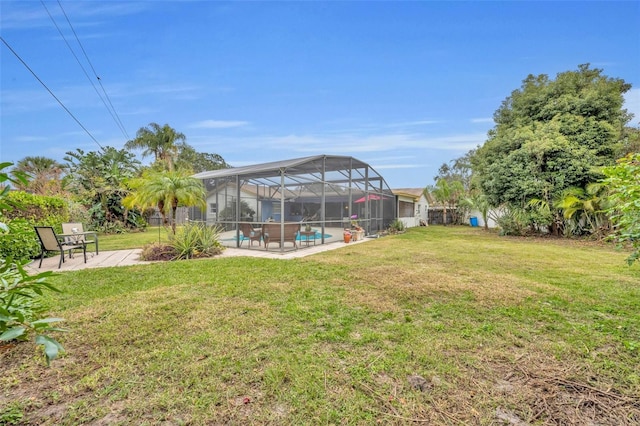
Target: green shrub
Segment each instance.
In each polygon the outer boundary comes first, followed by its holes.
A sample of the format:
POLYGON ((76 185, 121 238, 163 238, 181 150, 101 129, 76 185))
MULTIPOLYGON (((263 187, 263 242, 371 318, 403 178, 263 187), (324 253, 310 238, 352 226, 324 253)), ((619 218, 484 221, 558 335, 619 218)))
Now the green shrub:
MULTIPOLYGON (((59 291, 45 281, 51 275, 51 271, 29 276, 23 267, 24 261, 16 262, 0 257, 0 341, 27 340, 31 334, 35 334, 35 344, 43 346, 47 364, 58 356, 59 352, 63 350, 62 346, 54 339, 47 335, 51 331, 65 331, 54 327, 50 325, 63 320, 58 318, 37 319, 37 315, 43 311, 39 301, 44 289, 59 291)), ((0 209, 5 213, 11 213, 16 209, 21 208, 21 202, 10 199, 8 186, 4 186, 0 193, 0 209)), ((20 174, 12 178, 2 170, 12 165, 11 163, 0 163, 0 185, 5 182, 18 183, 26 183, 26 177, 20 174)), ((8 412, 3 410, 0 414, 0 420, 20 420, 21 412, 8 412)), ((0 220, 0 235, 8 234, 14 237, 21 234, 10 234, 10 227, 0 220)))
POLYGON ((27 340, 31 334, 35 335, 35 343, 43 346, 47 364, 58 356, 59 352, 63 350, 62 346, 47 334, 53 331, 66 331, 58 328, 51 325, 63 320, 59 318, 36 319, 43 309, 38 297, 42 295, 44 290, 59 291, 46 282, 46 278, 52 275, 50 271, 31 276, 26 273, 21 263, 14 263, 0 258, 0 341, 10 341, 15 340, 22 341, 27 340))
POLYGON ((37 257, 40 253, 40 244, 33 228, 33 223, 25 219, 15 219, 5 224, 8 226, 8 232, 4 233, 0 233, 0 258, 9 258, 19 260, 31 259, 37 257))
POLYGON ((6 196, 6 201, 20 207, 1 211, 2 215, 9 220, 20 218, 25 219, 35 224, 42 225, 55 226, 59 227, 61 223, 69 221, 68 203, 65 199, 58 197, 38 195, 27 193, 23 191, 11 191, 6 196))
POLYGON ((518 217, 512 211, 508 211, 501 216, 497 218, 497 224, 499 228, 499 234, 503 236, 522 236, 527 234, 527 225, 522 223, 518 217))
POLYGON ((11 206, 6 206, 2 211, 2 220, 8 227, 8 232, 0 235, 0 258, 7 258, 24 260, 36 257, 40 252, 40 245, 33 226, 52 226, 57 232, 61 232, 61 223, 69 221, 69 213, 66 199, 55 197, 30 194, 22 191, 10 191, 5 196, 5 201, 11 206))
POLYGON ((394 233, 403 232, 405 229, 405 225, 401 220, 397 219, 396 219, 390 224, 389 228, 389 232, 394 233))
POLYGON ((170 245, 174 248, 177 253, 176 259, 187 259, 199 257, 207 257, 214 256, 221 253, 224 248, 220 241, 220 230, 216 227, 194 222, 190 222, 182 227, 170 241, 170 245))

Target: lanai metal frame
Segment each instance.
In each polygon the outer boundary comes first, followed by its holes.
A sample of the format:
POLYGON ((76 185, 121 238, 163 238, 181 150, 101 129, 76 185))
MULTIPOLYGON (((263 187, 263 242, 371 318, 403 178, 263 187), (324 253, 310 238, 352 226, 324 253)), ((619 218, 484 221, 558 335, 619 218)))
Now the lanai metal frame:
MULTIPOLYGON (((284 228, 284 222, 295 222, 308 223, 321 228, 321 243, 325 243, 325 228, 347 227, 353 215, 358 215, 357 220, 368 235, 386 229, 395 218, 395 198, 382 176, 366 163, 349 156, 317 155, 286 160, 198 173, 194 177, 203 180, 207 194, 207 210, 191 209, 190 218, 221 226, 226 230, 236 229, 238 247, 240 243, 238 223, 276 221, 284 228)), ((284 251, 284 243, 279 245, 284 251)))

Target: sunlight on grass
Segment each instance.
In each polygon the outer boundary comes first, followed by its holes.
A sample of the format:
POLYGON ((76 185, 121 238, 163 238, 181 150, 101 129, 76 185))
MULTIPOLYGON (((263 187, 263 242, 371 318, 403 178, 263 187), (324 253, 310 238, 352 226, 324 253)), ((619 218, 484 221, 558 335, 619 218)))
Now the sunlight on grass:
POLYGON ((64 293, 47 295, 51 313, 64 318, 71 332, 60 337, 67 352, 50 371, 20 350, 4 355, 0 381, 5 397, 20 403, 27 419, 38 424, 116 423, 263 424, 404 424, 419 420, 436 424, 496 423, 496 408, 505 406, 529 423, 593 419, 606 424, 625 416, 629 424, 640 419, 637 405, 640 383, 640 269, 625 266, 625 254, 597 244, 552 240, 503 238, 476 229, 428 227, 295 260, 244 258, 220 258, 63 273, 53 281, 64 293), (570 417, 564 408, 569 400, 575 405, 588 396, 601 395, 602 411, 578 410, 584 418, 570 417), (61 408, 53 418, 40 408, 53 404, 61 408), (55 403, 47 389, 56 389, 55 403), (604 395, 614 401, 605 407, 604 395))

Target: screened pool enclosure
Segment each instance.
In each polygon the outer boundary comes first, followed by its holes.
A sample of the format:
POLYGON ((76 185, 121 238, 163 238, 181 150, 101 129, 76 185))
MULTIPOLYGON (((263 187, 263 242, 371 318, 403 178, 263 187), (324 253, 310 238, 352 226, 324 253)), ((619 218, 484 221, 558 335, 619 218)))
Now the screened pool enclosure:
MULTIPOLYGON (((299 223, 301 231, 306 231, 292 247, 307 246, 311 240, 313 244, 323 244, 336 237, 342 240, 342 230, 356 224, 364 229, 366 235, 376 234, 388 227, 395 217, 395 205, 394 196, 381 175, 366 163, 352 157, 340 156, 318 155, 307 157, 199 173, 193 176, 203 181, 207 193, 206 210, 191 209, 189 216, 191 220, 199 220, 211 225, 218 225, 224 230, 230 245, 238 247, 251 247, 249 238, 245 235, 248 223, 252 229, 260 229, 262 225, 273 222, 282 224, 299 223)), ((284 237, 277 246, 282 251, 285 247, 284 237)))

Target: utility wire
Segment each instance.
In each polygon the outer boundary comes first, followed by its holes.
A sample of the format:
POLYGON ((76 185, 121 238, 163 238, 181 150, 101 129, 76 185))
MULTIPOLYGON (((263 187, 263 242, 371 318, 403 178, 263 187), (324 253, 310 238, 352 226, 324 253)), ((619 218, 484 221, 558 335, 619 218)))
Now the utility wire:
POLYGON ((0 35, 0 39, 14 55, 31 73, 64 109, 78 124, 89 136, 101 149, 104 149, 102 145, 98 141, 86 128, 62 102, 56 96, 28 65, 13 49, 4 38, 0 35))
POLYGON ((109 107, 103 96, 101 94, 79 59, 70 45, 65 36, 59 27, 43 1, 41 0, 41 4, 45 9, 51 20, 62 38, 74 57, 97 94, 105 107, 109 112, 112 118, 123 134, 127 139, 129 139, 123 126, 121 122, 119 123, 114 113, 109 107))
POLYGON ((127 140, 130 139, 122 122, 119 116, 112 103, 110 98, 102 84, 100 77, 97 75, 96 71, 85 50, 78 36, 67 15, 59 0, 58 0, 58 4, 64 15, 79 45, 99 84, 114 113, 120 128, 123 132, 127 140))

